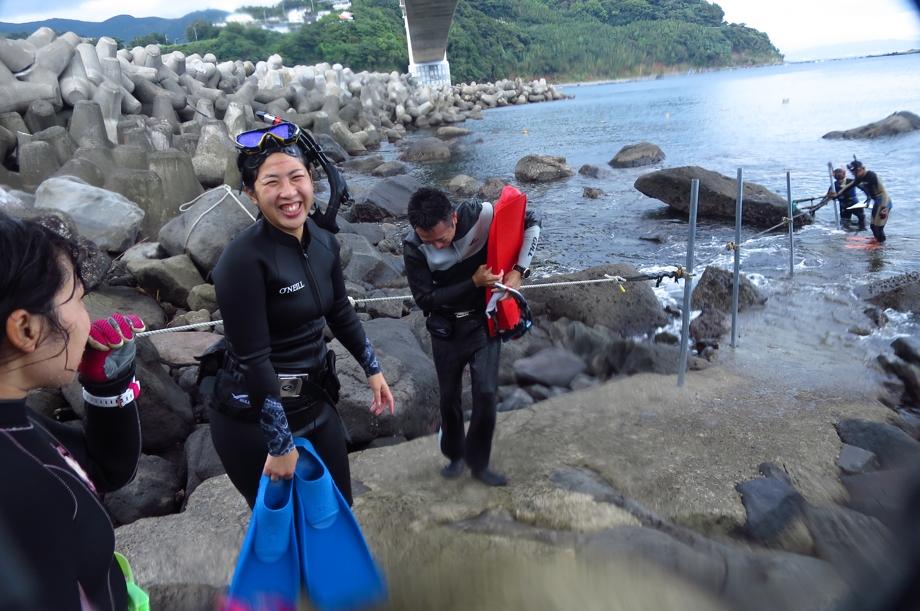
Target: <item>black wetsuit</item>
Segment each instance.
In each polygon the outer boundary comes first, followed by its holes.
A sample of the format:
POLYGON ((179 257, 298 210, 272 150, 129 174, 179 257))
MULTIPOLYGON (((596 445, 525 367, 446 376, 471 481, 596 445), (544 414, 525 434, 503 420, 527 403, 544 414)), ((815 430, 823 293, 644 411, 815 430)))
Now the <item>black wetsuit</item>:
MULTIPOLYGON (((472 277, 487 260, 487 244, 493 216, 492 204, 463 203, 456 209, 457 219, 454 238, 448 247, 440 250, 423 243, 415 231, 410 232, 404 242, 404 257, 408 281, 416 303, 428 315, 442 316, 452 330, 449 338, 440 338, 432 333, 432 351, 439 381, 441 422, 440 450, 450 461, 463 458, 475 473, 488 467, 496 418, 496 395, 501 341, 489 336, 485 319, 486 289, 476 287, 472 277), (463 368, 470 364, 472 391, 472 413, 468 432, 464 433, 463 415, 461 405, 461 385, 463 368)), ((539 223, 529 210, 525 218, 525 238, 518 264, 528 268, 539 235, 539 223)))
MULTIPOLYGON (((96 611, 126 611, 128 602, 125 579, 114 557, 115 537, 111 521, 98 495, 120 489, 134 477, 140 454, 140 431, 137 408, 134 402, 120 408, 106 408, 87 405, 83 428, 62 424, 36 413, 26 406, 25 400, 0 401, 0 520, 16 546, 27 572, 35 582, 40 599, 33 609, 61 611, 81 611, 81 592, 96 611)), ((124 387, 120 390, 86 388, 92 394, 102 397, 120 394, 124 387)))
MULTIPOLYGON (((351 502, 350 476, 343 424, 333 406, 314 397, 281 398, 278 374, 310 374, 312 380, 323 375, 327 350, 323 330, 327 323, 343 346, 356 358, 368 376, 381 372, 376 357, 346 293, 337 239, 330 233, 317 227, 310 218, 304 226, 303 243, 261 218, 235 238, 223 252, 213 274, 218 302, 230 348, 227 369, 240 375, 244 387, 225 402, 211 401, 211 434, 219 456, 232 482, 253 506, 267 454, 280 457, 293 449, 292 435, 303 436, 311 440, 343 495, 351 502)), ((220 375, 214 392, 217 397, 228 395, 222 392, 220 375)))
POLYGON ((892 204, 887 191, 875 172, 866 170, 861 177, 854 178, 853 182, 847 183, 842 189, 843 193, 858 186, 872 201, 872 206, 870 227, 876 240, 881 243, 886 240, 884 229, 890 215, 892 204))
POLYGON ((849 209, 854 205, 859 204, 859 199, 855 189, 848 189, 845 191, 840 192, 847 183, 845 178, 835 179, 835 190, 842 193, 838 198, 841 220, 849 221, 855 215, 859 223, 859 229, 865 230, 865 216, 864 209, 860 208, 856 209, 849 209))

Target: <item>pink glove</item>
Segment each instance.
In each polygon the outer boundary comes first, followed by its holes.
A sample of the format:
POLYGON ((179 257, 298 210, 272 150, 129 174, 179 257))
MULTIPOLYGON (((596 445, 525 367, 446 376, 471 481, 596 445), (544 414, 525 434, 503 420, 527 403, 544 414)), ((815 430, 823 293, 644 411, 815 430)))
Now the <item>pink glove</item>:
POLYGON ((107 318, 95 320, 92 324, 81 364, 78 369, 85 381, 96 384, 105 384, 116 380, 132 371, 136 353, 135 334, 145 329, 145 325, 139 317, 129 314, 123 315, 116 313, 107 318))

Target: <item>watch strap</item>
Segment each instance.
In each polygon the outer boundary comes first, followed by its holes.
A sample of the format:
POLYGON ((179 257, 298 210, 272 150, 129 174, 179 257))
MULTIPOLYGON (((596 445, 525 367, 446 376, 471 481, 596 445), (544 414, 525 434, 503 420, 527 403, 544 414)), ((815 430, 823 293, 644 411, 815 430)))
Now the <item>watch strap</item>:
POLYGON ((83 392, 83 398, 85 402, 91 405, 110 408, 113 407, 122 407, 136 400, 140 395, 140 383, 133 377, 127 389, 119 395, 107 397, 101 397, 90 394, 84 387, 83 392))
POLYGON ((523 278, 527 278, 530 273, 530 269, 522 266, 518 264, 514 264, 512 267, 513 270, 519 272, 523 278))

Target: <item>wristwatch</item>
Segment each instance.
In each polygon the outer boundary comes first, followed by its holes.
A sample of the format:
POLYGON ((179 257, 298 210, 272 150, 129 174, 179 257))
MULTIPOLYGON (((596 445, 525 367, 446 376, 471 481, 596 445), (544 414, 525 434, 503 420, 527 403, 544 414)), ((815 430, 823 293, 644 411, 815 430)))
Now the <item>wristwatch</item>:
POLYGON ((517 264, 513 264, 513 270, 520 273, 523 279, 529 278, 532 269, 523 267, 517 264))

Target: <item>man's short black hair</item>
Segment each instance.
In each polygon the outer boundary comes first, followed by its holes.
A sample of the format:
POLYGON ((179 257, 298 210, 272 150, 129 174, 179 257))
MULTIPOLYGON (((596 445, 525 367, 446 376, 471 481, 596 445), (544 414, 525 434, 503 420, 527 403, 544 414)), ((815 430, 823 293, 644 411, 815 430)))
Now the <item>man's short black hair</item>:
POLYGON ((420 229, 424 231, 429 231, 443 221, 449 228, 453 223, 452 218, 453 206, 445 194, 438 189, 423 187, 415 192, 410 198, 407 213, 408 219, 413 229, 420 229))

